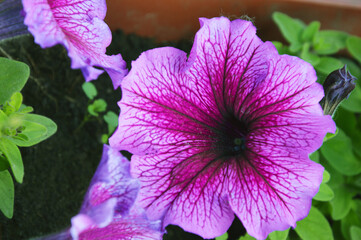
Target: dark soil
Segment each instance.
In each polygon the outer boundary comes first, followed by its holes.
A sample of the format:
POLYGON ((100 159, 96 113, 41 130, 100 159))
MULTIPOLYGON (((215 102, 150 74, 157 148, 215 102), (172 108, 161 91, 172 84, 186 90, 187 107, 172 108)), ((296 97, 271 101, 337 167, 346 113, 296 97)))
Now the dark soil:
MULTIPOLYGON (((33 42, 32 36, 27 35, 8 41, 0 42, 0 46, 14 59, 27 63, 31 69, 31 77, 22 92, 24 96, 24 103, 35 108, 34 112, 51 118, 58 126, 58 130, 54 136, 35 146, 21 149, 25 170, 25 176, 22 184, 15 184, 15 196, 14 217, 8 220, 0 213, 0 240, 7 240, 28 239, 32 237, 41 236, 59 231, 69 226, 71 217, 77 214, 91 178, 100 159, 102 150, 101 135, 107 132, 107 127, 101 117, 94 117, 79 128, 87 112, 88 100, 81 88, 84 78, 79 70, 72 70, 66 50, 61 46, 46 49, 42 49, 33 42)), ((176 43, 169 43, 157 44, 152 39, 142 38, 135 35, 125 35, 120 31, 115 31, 113 38, 113 44, 108 48, 109 54, 115 54, 120 52, 130 68, 130 62, 138 57, 142 51, 165 45, 172 45, 189 53, 193 40, 187 40, 176 43)), ((119 113, 117 102, 121 97, 121 90, 114 91, 109 77, 104 73, 99 79, 93 82, 98 90, 98 96, 106 100, 109 110, 119 113)), ((197 236, 185 232, 178 227, 169 226, 163 239, 203 239, 197 236)))

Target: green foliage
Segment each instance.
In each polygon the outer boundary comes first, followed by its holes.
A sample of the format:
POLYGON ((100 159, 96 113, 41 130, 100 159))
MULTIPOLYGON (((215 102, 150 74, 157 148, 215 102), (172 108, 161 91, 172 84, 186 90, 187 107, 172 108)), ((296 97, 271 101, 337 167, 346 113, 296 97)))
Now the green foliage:
MULTIPOLYGON (((361 239, 361 200, 358 200, 361 192, 361 88, 361 38, 341 31, 331 30, 323 30, 319 22, 312 22, 308 25, 297 19, 292 18, 284 14, 275 12, 272 17, 288 44, 284 44, 280 42, 273 42, 279 53, 297 56, 312 64, 316 71, 319 83, 322 83, 329 73, 346 65, 351 74, 357 78, 356 86, 347 99, 342 102, 333 117, 337 126, 336 134, 329 133, 325 138, 322 147, 317 151, 311 154, 310 158, 314 161, 322 164, 325 168, 323 180, 318 193, 314 197, 313 205, 309 215, 303 220, 298 222, 295 231, 300 239, 304 240, 321 239, 339 239, 352 240, 361 239), (338 54, 342 51, 342 55, 338 54)), ((291 229, 288 239, 292 239, 296 236, 291 229)), ((269 237, 273 236, 273 232, 269 237)))
POLYGON ((332 230, 329 223, 322 213, 316 208, 312 207, 307 217, 297 223, 297 227, 295 229, 296 233, 302 238, 300 239, 311 240, 330 240, 334 239, 333 236, 332 230))
MULTIPOLYGON (((81 125, 81 126, 86 122, 93 117, 99 117, 99 115, 105 112, 107 108, 107 104, 105 100, 100 98, 101 99, 94 99, 97 95, 97 90, 95 86, 95 85, 90 82, 86 82, 82 84, 82 88, 89 100, 89 103, 87 108, 88 112, 89 115, 86 115, 81 125)), ((108 141, 109 136, 112 134, 118 125, 118 115, 112 111, 108 111, 103 116, 103 120, 107 123, 108 129, 108 133, 102 135, 101 138, 101 142, 106 144, 108 141)))
POLYGON ((15 92, 19 92, 25 84, 29 76, 29 67, 25 64, 21 62, 15 61, 5 58, 0 57, 0 105, 4 104, 15 92))
POLYGON ((0 209, 6 217, 11 218, 13 214, 14 186, 12 178, 8 170, 10 168, 16 181, 22 184, 24 173, 24 168, 20 151, 18 147, 26 147, 34 145, 44 140, 52 135, 56 132, 57 128, 56 124, 51 120, 43 116, 31 114, 32 108, 22 104, 23 98, 20 92, 26 82, 29 75, 29 69, 25 64, 7 59, 0 58, 0 146, 0 209))

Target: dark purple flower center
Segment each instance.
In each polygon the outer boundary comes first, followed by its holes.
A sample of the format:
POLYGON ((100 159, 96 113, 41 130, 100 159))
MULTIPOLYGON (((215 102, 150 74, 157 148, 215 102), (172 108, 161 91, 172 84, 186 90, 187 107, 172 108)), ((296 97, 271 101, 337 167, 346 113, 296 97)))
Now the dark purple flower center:
POLYGON ((232 157, 242 155, 246 149, 246 142, 247 132, 248 132, 246 123, 242 120, 239 119, 232 114, 225 114, 222 122, 219 127, 220 131, 217 135, 217 140, 215 144, 215 147, 220 155, 226 157, 232 157))

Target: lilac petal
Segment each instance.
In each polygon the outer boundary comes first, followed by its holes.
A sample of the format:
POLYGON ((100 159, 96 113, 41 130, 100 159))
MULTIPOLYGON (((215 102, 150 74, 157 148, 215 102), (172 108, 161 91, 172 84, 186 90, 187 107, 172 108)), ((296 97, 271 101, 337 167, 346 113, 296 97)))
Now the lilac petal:
POLYGON ((123 82, 123 99, 119 102, 122 112, 119 118, 119 126, 109 143, 117 149, 133 152, 131 167, 132 174, 140 180, 142 185, 137 201, 152 219, 163 219, 165 224, 176 224, 187 230, 208 238, 215 237, 225 232, 233 219, 232 209, 242 221, 249 233, 260 240, 273 230, 282 230, 295 225, 295 221, 307 216, 312 198, 316 193, 322 178, 322 167, 310 161, 307 155, 320 147, 325 133, 335 131, 335 125, 329 116, 324 116, 318 103, 323 95, 322 87, 316 83, 316 75, 311 65, 294 57, 278 55, 272 43, 263 43, 255 34, 256 30, 250 22, 239 20, 231 22, 227 18, 200 19, 202 27, 196 35, 195 42, 188 60, 184 52, 171 48, 154 49, 143 53, 132 65, 132 70, 123 82))
POLYGON ((106 227, 102 228, 91 228, 87 230, 82 232, 79 236, 79 240, 95 240, 99 239, 106 240, 131 240, 135 239, 140 240, 161 240, 163 233, 159 231, 155 230, 151 228, 148 221, 143 218, 131 217, 127 217, 125 218, 118 218, 106 227))
MULTIPOLYGON (((117 151, 104 144, 102 159, 99 164, 98 168, 93 177, 83 203, 80 213, 90 214, 91 217, 96 217, 91 214, 94 208, 112 199, 117 199, 114 204, 115 212, 118 214, 127 214, 127 213, 134 202, 139 188, 139 184, 137 180, 131 178, 129 170, 130 164, 128 160, 117 151)), ((108 209, 110 207, 105 205, 103 206, 108 209)), ((104 213, 109 213, 109 211, 104 211, 104 213)))
POLYGON ((115 88, 119 86, 122 79, 127 73, 126 64, 123 60, 120 54, 111 56, 105 55, 106 47, 111 43, 111 32, 109 28, 103 20, 106 13, 106 5, 105 0, 53 0, 49 1, 43 0, 23 0, 23 4, 26 14, 25 23, 28 27, 30 32, 34 35, 35 42, 44 48, 53 46, 57 44, 61 44, 68 50, 68 54, 72 61, 71 68, 80 68, 87 82, 97 78, 103 71, 95 68, 92 66, 102 67, 107 71, 112 79, 115 88))

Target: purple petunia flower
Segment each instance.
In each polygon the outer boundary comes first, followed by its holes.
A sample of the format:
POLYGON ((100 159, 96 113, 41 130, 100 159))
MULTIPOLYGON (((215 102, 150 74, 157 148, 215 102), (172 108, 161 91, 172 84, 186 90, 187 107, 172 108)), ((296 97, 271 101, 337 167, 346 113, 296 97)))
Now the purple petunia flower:
POLYGON ((195 38, 192 50, 188 58, 185 52, 169 47, 154 49, 143 53, 132 65, 132 69, 122 83, 123 97, 119 103, 121 110, 118 129, 110 139, 111 147, 132 152, 131 174, 141 180, 141 188, 136 202, 145 208, 149 219, 163 219, 163 225, 176 224, 186 230, 200 235, 205 238, 212 238, 223 234, 230 226, 236 213, 249 234, 263 240, 270 232, 295 227, 297 221, 307 216, 311 206, 311 199, 317 192, 322 179, 323 167, 309 159, 308 155, 320 147, 327 131, 335 132, 335 125, 330 116, 324 116, 318 103, 324 94, 321 85, 316 83, 316 74, 311 65, 295 57, 284 55, 280 56, 271 42, 262 42, 256 35, 256 30, 250 21, 238 20, 230 22, 226 17, 208 19, 200 18, 201 28, 195 38))
POLYGON ((136 205, 133 205, 139 189, 139 183, 136 179, 132 179, 129 172, 130 165, 128 160, 117 151, 105 145, 104 144, 103 156, 98 168, 92 180, 79 214, 72 218, 72 226, 70 230, 73 239, 81 239, 85 240, 100 239, 106 240, 125 239, 161 239, 163 233, 160 230, 161 226, 160 221, 150 221, 145 217, 144 209, 140 208, 136 205))
POLYGON ((60 43, 68 50, 68 54, 72 61, 71 67, 81 69, 86 81, 94 80, 104 71, 94 68, 93 66, 101 67, 105 69, 113 81, 114 88, 119 87, 122 79, 127 73, 126 64, 120 54, 111 56, 105 54, 106 48, 111 42, 112 35, 110 29, 103 20, 106 14, 106 0, 22 0, 25 13, 25 23, 28 27, 29 31, 34 35, 35 41, 43 48, 50 47, 60 43))

